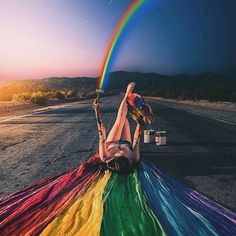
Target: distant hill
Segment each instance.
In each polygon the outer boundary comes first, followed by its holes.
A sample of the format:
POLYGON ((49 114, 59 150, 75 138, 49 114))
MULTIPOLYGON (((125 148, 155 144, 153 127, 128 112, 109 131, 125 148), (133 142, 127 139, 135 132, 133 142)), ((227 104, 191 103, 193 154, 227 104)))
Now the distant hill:
POLYGON ((161 75, 154 73, 150 73, 128 72, 119 71, 111 73, 108 85, 110 89, 121 91, 119 90, 124 91, 125 87, 127 83, 133 81, 137 83, 135 90, 143 95, 154 96, 158 96, 167 98, 188 99, 204 99, 214 101, 229 101, 236 102, 236 79, 233 79, 211 73, 206 73, 198 75, 190 75, 182 74, 174 76, 167 76, 161 75))
POLYGON ((73 78, 61 77, 49 77, 51 78, 47 78, 38 80, 22 80, 8 81, 4 83, 0 84, 0 100, 11 100, 13 95, 13 94, 26 93, 30 93, 39 91, 43 91, 64 90, 77 90, 86 92, 95 91, 97 80, 96 78, 80 77, 73 78))
MULTIPOLYGON (((185 99, 204 99, 214 101, 231 101, 236 102, 236 80, 228 78, 212 73, 206 73, 198 75, 188 75, 182 74, 174 76, 166 76, 154 73, 127 72, 123 71, 119 71, 115 72, 112 72, 108 82, 107 89, 119 92, 125 90, 127 83, 133 81, 137 83, 135 91, 143 95, 158 96, 170 98, 185 99)), ((95 90, 97 82, 97 78, 78 77, 74 78, 58 77, 52 77, 39 80, 10 81, 0 84, 0 100, 11 100, 13 94, 40 91, 65 90, 76 90, 88 92, 91 92, 95 90)))

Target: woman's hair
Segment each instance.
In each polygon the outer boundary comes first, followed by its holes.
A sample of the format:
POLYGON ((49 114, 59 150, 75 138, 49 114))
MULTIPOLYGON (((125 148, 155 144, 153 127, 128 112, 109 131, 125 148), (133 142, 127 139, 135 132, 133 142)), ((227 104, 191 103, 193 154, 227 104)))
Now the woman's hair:
POLYGON ((132 164, 130 162, 127 157, 123 156, 118 156, 120 157, 117 157, 113 159, 107 163, 107 168, 112 171, 115 172, 122 174, 126 174, 131 172, 132 168, 132 164))

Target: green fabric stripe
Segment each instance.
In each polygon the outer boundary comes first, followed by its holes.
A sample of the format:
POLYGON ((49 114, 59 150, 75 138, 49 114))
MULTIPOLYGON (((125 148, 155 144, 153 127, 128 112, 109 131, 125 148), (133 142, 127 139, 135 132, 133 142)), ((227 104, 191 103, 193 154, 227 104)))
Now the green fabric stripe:
POLYGON ((104 193, 103 197, 104 205, 104 211, 101 229, 101 236, 114 236, 118 235, 123 236, 129 236, 136 235, 141 236, 166 235, 162 227, 159 222, 150 208, 146 205, 144 196, 141 187, 140 183, 137 177, 137 171, 128 175, 122 175, 112 174, 104 193))

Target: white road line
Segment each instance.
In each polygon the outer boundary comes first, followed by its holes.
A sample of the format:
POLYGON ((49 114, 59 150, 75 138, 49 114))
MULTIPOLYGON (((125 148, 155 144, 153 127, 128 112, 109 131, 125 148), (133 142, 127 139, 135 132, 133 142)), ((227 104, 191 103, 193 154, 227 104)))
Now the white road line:
POLYGON ((34 112, 27 114, 19 116, 17 116, 9 118, 2 120, 0 120, 0 123, 4 123, 5 122, 14 120, 23 118, 28 117, 34 115, 40 114, 50 111, 59 109, 71 106, 72 105, 58 105, 60 106, 49 107, 41 109, 36 109, 34 112))
MULTIPOLYGON (((191 158, 206 158, 207 155, 207 158, 214 158, 219 154, 215 153, 206 153, 208 154, 204 153, 168 153, 159 152, 155 153, 149 153, 148 156, 175 156, 189 156, 189 159, 191 155, 191 158)), ((168 147, 168 142, 167 145, 168 147)))
POLYGON ((199 116, 205 118, 213 120, 227 124, 234 125, 235 127, 236 123, 234 123, 227 121, 219 119, 206 116, 203 115, 196 112, 191 111, 182 109, 178 107, 175 105, 167 105, 165 102, 164 104, 160 101, 155 101, 164 106, 165 106, 176 109, 182 111, 194 114, 199 116))
POLYGON ((214 120, 228 124, 235 125, 236 125, 235 123, 229 122, 224 120, 218 119, 215 118, 214 120))

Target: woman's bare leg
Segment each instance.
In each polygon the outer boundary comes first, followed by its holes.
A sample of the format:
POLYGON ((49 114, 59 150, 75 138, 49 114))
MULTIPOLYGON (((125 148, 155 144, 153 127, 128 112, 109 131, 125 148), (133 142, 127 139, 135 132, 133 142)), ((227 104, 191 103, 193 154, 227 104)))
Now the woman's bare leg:
POLYGON ((126 96, 125 96, 120 105, 117 116, 116 120, 110 132, 109 133, 107 138, 107 142, 116 141, 120 140, 123 128, 125 123, 127 112, 126 96))
POLYGON ((116 141, 120 140, 122 135, 123 128, 125 124, 127 112, 128 110, 127 106, 127 102, 126 101, 128 96, 132 91, 135 85, 135 83, 131 83, 127 86, 127 90, 125 95, 120 105, 117 116, 116 120, 107 138, 107 142, 116 141))
POLYGON ((126 118, 123 128, 121 136, 121 138, 119 139, 129 141, 131 144, 132 139, 131 141, 131 135, 129 122, 127 118, 126 118))

